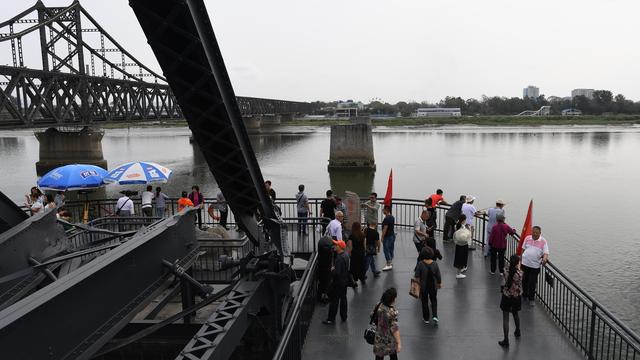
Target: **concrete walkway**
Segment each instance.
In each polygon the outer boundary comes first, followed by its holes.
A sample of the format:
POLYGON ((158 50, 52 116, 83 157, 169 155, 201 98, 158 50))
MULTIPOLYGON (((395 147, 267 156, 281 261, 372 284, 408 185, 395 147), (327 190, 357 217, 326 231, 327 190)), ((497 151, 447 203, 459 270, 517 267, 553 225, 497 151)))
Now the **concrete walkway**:
MULTIPOLYGON (((384 273, 376 280, 369 271, 367 284, 354 290, 348 289, 349 319, 343 324, 338 316, 336 325, 325 325, 321 323, 327 316, 328 306, 317 305, 304 347, 303 360, 323 359, 346 360, 374 359, 371 346, 364 341, 363 334, 368 322, 369 314, 386 288, 397 287, 399 295, 396 304, 399 314, 399 324, 403 347, 399 359, 432 359, 436 360, 471 359, 475 360, 516 359, 580 359, 584 358, 538 303, 532 308, 523 303, 523 309, 520 314, 522 337, 517 341, 513 336, 514 327, 512 318, 510 325, 510 348, 504 349, 496 343, 502 339, 502 313, 499 308, 500 296, 500 276, 489 274, 489 261, 484 259, 480 250, 470 252, 468 276, 462 280, 455 279, 455 270, 452 265, 454 245, 450 244, 443 246, 439 239, 438 246, 444 258, 439 264, 443 279, 443 287, 438 294, 438 314, 440 321, 439 327, 422 323, 420 301, 408 296, 409 285, 417 254, 411 240, 412 232, 402 230, 398 235, 395 248, 394 270, 384 273)), ((377 259, 378 268, 385 264, 382 252, 377 259)))

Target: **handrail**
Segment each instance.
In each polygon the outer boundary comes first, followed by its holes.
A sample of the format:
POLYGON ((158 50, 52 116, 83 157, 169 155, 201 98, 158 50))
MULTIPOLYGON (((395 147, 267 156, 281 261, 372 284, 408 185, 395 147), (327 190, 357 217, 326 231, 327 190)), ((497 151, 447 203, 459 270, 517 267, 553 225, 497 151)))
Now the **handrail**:
POLYGON ((304 273, 299 292, 296 298, 293 310, 290 317, 287 322, 287 325, 272 359, 274 360, 278 360, 282 359, 290 343, 289 341, 294 331, 295 327, 299 325, 298 319, 302 310, 302 307, 307 296, 307 294, 314 282, 315 273, 317 265, 317 253, 314 253, 308 263, 304 273))
MULTIPOLYGON (((554 272, 561 277, 577 291, 596 307, 602 311, 606 315, 618 326, 626 332, 632 339, 640 344, 640 337, 631 329, 627 325, 623 323, 612 313, 607 309, 601 303, 586 292, 576 283, 572 280, 563 272, 550 261, 547 261, 545 265, 552 268, 554 272)), ((518 234, 511 235, 515 240, 519 242, 520 238, 518 234)))

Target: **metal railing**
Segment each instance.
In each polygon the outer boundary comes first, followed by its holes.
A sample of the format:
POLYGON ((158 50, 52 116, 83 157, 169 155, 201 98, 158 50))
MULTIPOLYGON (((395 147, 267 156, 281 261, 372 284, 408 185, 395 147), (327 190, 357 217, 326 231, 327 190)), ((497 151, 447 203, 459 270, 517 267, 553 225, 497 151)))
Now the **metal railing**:
POLYGON ((317 253, 314 253, 311 257, 304 272, 298 292, 294 300, 294 305, 286 319, 285 324, 287 324, 280 342, 272 359, 275 360, 297 360, 302 358, 302 351, 306 337, 311 321, 315 307, 317 295, 317 284, 318 280, 317 271, 317 253))
MULTIPOLYGON (((552 263, 547 261, 547 264, 541 267, 536 290, 536 296, 553 319, 564 331, 583 354, 590 360, 621 360, 640 359, 640 337, 601 304, 591 296, 552 263)), ((505 254, 507 258, 516 253, 519 240, 519 235, 510 236, 505 254)))
MULTIPOLYGON (((552 263, 548 262, 541 270, 536 291, 537 297, 545 309, 575 345, 589 360, 621 360, 640 359, 640 337, 601 304, 569 278, 552 263)), ((315 304, 315 297, 310 295, 315 291, 315 273, 312 282, 308 274, 299 290, 304 296, 298 298, 294 307, 284 335, 274 359, 300 358, 308 323, 315 304)), ((393 199, 392 210, 398 228, 412 228, 423 209, 423 201, 408 199, 393 199)), ((300 237, 288 239, 293 254, 314 254, 319 236, 317 223, 310 225, 309 238, 299 243, 300 237)), ((487 245, 486 231, 487 215, 477 215, 474 220, 473 242, 480 246, 487 245)), ((276 202, 285 218, 297 218, 296 199, 281 199, 276 202)), ((94 207, 99 215, 106 211, 115 212, 115 200, 97 200, 94 207)), ((448 206, 437 206, 437 231, 442 232, 448 206)), ((515 234, 507 243, 506 257, 516 253, 519 238, 515 234)), ((320 204, 323 199, 313 198, 308 200, 311 208, 316 214, 320 214, 320 204)), ((167 213, 172 214, 177 210, 176 199, 167 199, 167 213)), ((203 210, 203 224, 213 224, 214 220, 203 210)), ((67 208, 79 208, 81 212, 85 202, 68 203, 67 208)), ((232 225, 236 222, 231 212, 227 223, 232 225)), ((289 231, 294 231, 295 221, 287 224, 289 231)), ((203 258, 203 266, 210 266, 209 259, 203 258)), ((216 200, 205 199, 205 204, 213 204, 216 200)), ((137 211, 140 205, 136 201, 137 211)))

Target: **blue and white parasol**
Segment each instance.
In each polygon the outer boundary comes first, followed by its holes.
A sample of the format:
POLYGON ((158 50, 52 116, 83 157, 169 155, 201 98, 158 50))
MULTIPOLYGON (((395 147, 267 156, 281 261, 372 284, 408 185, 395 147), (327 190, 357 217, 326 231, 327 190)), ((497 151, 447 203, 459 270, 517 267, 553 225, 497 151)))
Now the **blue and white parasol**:
POLYGON ((123 164, 110 171, 104 178, 104 183, 117 183, 122 185, 133 184, 166 183, 172 172, 172 170, 153 162, 131 162, 129 163, 123 164))
POLYGON ((72 190, 80 190, 100 187, 104 185, 103 179, 107 174, 106 170, 97 166, 85 164, 72 164, 56 168, 43 175, 38 181, 38 186, 43 189, 59 191, 72 190))

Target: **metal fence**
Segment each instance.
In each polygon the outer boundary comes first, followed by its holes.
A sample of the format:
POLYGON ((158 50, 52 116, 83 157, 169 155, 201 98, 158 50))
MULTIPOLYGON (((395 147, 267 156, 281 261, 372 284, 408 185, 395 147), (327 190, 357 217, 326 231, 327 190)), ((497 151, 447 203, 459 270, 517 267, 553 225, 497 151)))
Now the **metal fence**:
POLYGON ((272 359, 275 360, 298 360, 302 358, 302 352, 307 332, 309 328, 315 307, 317 295, 317 284, 318 280, 317 271, 317 253, 314 253, 310 258, 302 278, 298 293, 294 300, 294 305, 288 315, 285 322, 287 325, 285 329, 281 340, 272 359))
MULTIPOLYGON (((621 360, 640 359, 640 337, 601 304, 574 282, 552 263, 548 262, 545 266, 541 267, 536 292, 537 297, 554 321, 566 332, 570 339, 588 359, 599 360, 621 360)), ((507 258, 516 253, 519 240, 519 236, 510 236, 505 254, 507 258)))
MULTIPOLYGON (((570 339, 588 359, 599 360, 621 360, 640 359, 640 337, 619 320, 601 304, 570 279, 550 261, 541 270, 537 288, 537 297, 546 310, 557 324, 565 331, 570 339)), ((295 359, 299 358, 315 301, 313 294, 315 290, 315 273, 311 279, 308 274, 299 291, 305 296, 298 298, 283 338, 274 359, 295 359)), ((392 203, 392 212, 396 220, 396 226, 400 228, 412 228, 423 209, 423 201, 408 199, 394 199, 392 203)), ((320 235, 317 221, 309 223, 309 237, 293 236, 287 240, 293 254, 313 254, 320 235)), ((287 229, 295 234, 297 211, 295 199, 282 199, 275 202, 281 209, 283 218, 288 218, 287 229)), ((487 215, 478 215, 474 220, 473 242, 484 247, 487 243, 487 215)), ((238 255, 245 254, 247 243, 232 245, 213 245, 203 244, 203 250, 212 254, 230 252, 238 255)), ((107 215, 115 212, 115 200, 99 200, 91 202, 90 208, 98 215, 107 215)), ((438 206, 437 211, 437 231, 442 232, 448 206, 438 206)), ((516 252, 519 239, 517 235, 509 239, 505 255, 507 259, 516 252)), ((72 209, 75 219, 80 219, 84 206, 83 202, 67 203, 66 208, 72 209)), ((215 256, 202 256, 199 268, 204 269, 215 269, 215 256)), ((323 199, 313 198, 308 200, 311 208, 316 214, 320 214, 320 205, 323 199)), ((217 276, 212 274, 208 279, 202 272, 201 279, 213 281, 227 281, 229 274, 217 276)), ((167 201, 167 214, 176 213, 176 198, 167 201)), ((207 211, 203 210, 203 224, 211 225, 215 223, 207 211)), ((227 223, 232 225, 236 222, 231 212, 227 223)), ((205 199, 205 209, 210 204, 215 204, 215 200, 205 199)), ((138 200, 135 207, 138 212, 140 204, 138 200)))

